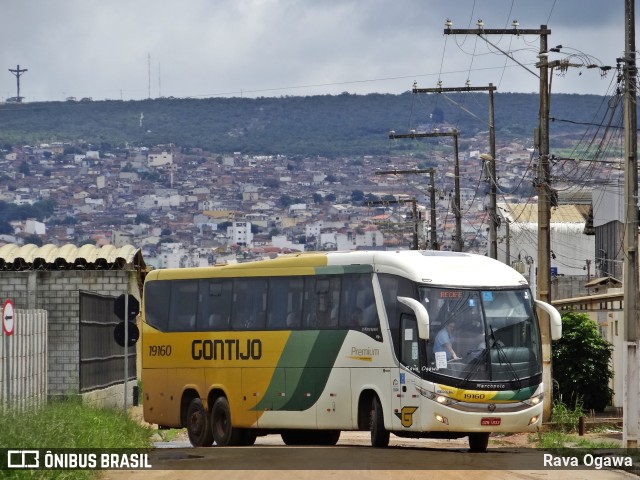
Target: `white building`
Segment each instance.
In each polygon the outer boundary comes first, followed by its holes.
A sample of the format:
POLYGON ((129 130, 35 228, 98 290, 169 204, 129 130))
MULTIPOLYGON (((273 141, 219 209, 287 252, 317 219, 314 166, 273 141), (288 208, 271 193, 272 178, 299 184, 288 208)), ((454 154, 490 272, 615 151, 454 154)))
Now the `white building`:
MULTIPOLYGON (((551 263, 551 276, 586 276, 586 267, 588 263, 595 266, 595 235, 584 235, 587 205, 560 205, 551 209, 550 229, 551 263)), ((529 282, 535 296, 536 284, 535 274, 537 266, 538 243, 537 236, 538 227, 537 202, 525 204, 512 204, 500 203, 497 210, 502 220, 497 230, 498 260, 520 269, 529 282), (505 258, 508 250, 511 258, 505 258)))
POLYGON ((368 228, 362 233, 357 233, 353 231, 350 231, 346 233, 340 233, 336 234, 336 246, 337 250, 354 250, 360 248, 375 248, 382 247, 384 243, 384 238, 382 233, 373 227, 374 228, 368 228))
POLYGON ((272 246, 277 248, 293 250, 300 251, 304 251, 306 245, 302 244, 296 244, 291 241, 287 239, 286 235, 282 235, 278 236, 274 236, 271 238, 272 246))
POLYGON ((252 246, 253 239, 253 235, 251 231, 251 223, 244 221, 236 221, 231 224, 227 229, 227 234, 230 244, 234 244, 244 246, 252 246))
POLYGON ((305 236, 308 237, 314 237, 319 238, 322 229, 324 225, 324 221, 319 221, 314 223, 308 224, 305 227, 305 236))
POLYGON ((205 255, 201 255, 203 251, 196 248, 185 248, 179 243, 164 243, 160 245, 160 251, 156 260, 157 268, 183 268, 208 266, 208 261, 205 255))
POLYGON ((26 220, 25 225, 24 232, 30 234, 41 235, 45 235, 46 231, 46 227, 44 223, 36 221, 31 219, 32 220, 26 220))

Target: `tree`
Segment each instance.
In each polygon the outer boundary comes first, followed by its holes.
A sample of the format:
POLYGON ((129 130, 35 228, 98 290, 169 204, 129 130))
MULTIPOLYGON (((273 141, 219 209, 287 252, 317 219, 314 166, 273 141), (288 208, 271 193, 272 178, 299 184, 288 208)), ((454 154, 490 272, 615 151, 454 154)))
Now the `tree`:
POLYGON ((580 403, 586 409, 593 409, 597 411, 603 411, 605 407, 611 403, 613 392, 609 385, 609 381, 613 376, 610 364, 612 352, 612 346, 601 337, 596 324, 587 314, 572 311, 562 315, 562 339, 553 342, 553 370, 555 394, 568 406, 573 407, 580 403))
POLYGON ((152 224, 152 221, 149 215, 147 214, 138 213, 135 218, 134 222, 136 225, 140 225, 141 223, 148 224, 152 224))
POLYGON ((351 202, 353 203, 360 202, 364 201, 365 197, 363 191, 359 190, 353 190, 351 194, 351 202))
POLYGON ((33 234, 34 235, 28 235, 24 237, 24 241, 25 245, 30 244, 34 244, 40 247, 43 245, 43 241, 41 237, 37 235, 33 234))
POLYGON ((30 174, 30 168, 27 162, 23 161, 22 161, 19 166, 18 169, 19 173, 23 174, 25 176, 29 176, 30 174))
POLYGON ((274 189, 278 189, 280 186, 280 181, 274 178, 267 178, 263 181, 263 185, 268 188, 274 189))
POLYGON ((286 208, 290 206, 293 202, 293 201, 290 196, 285 194, 281 196, 278 202, 283 208, 286 208))

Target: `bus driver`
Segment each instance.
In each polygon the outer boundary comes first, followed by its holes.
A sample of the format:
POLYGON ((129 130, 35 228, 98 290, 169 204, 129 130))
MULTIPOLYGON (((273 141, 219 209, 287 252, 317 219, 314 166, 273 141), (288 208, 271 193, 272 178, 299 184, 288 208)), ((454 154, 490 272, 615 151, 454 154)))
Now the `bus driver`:
POLYGON ((447 361, 460 359, 452 347, 454 339, 453 332, 455 328, 455 321, 450 319, 438 333, 435 338, 434 345, 434 353, 445 352, 447 361))

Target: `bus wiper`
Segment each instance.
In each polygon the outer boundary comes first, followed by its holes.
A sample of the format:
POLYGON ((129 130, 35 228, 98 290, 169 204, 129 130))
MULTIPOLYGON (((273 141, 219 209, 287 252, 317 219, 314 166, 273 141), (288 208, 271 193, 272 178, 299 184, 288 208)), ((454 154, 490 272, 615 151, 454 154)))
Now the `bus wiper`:
POLYGON ((468 385, 468 382, 471 380, 472 376, 476 374, 479 369, 481 365, 485 364, 486 360, 488 359, 490 350, 485 347, 479 355, 475 355, 472 361, 468 365, 467 372, 463 380, 463 385, 468 385))
POLYGON ((521 387, 521 381, 517 373, 504 350, 503 349, 501 343, 495 337, 494 331, 492 325, 489 325, 490 330, 490 334, 492 341, 490 349, 494 349, 495 348, 498 353, 498 359, 500 363, 506 364, 513 376, 516 382, 519 390, 521 387))

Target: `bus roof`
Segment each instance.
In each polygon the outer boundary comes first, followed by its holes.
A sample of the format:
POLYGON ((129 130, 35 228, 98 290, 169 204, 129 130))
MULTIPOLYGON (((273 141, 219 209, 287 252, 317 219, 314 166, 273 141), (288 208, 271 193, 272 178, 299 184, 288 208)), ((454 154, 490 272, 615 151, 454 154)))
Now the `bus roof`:
POLYGON ((527 285, 526 279, 514 269, 503 263, 485 256, 461 252, 400 250, 396 251, 347 251, 311 252, 283 255, 273 259, 209 267, 154 270, 148 274, 147 280, 164 279, 215 278, 263 276, 311 275, 371 271, 396 274, 420 283, 466 287, 501 287, 527 285))

